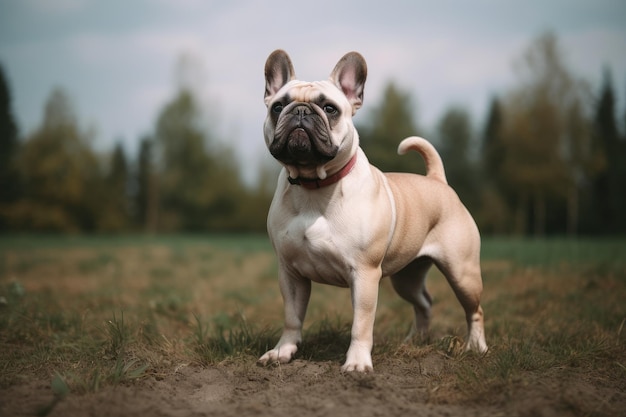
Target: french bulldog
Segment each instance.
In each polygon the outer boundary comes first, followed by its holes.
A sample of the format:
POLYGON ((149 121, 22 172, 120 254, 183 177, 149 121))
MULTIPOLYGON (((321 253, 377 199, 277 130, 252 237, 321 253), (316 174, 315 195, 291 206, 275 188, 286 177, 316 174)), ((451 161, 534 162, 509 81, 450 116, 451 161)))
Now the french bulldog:
POLYGON ((302 340, 302 329, 313 282, 349 288, 354 313, 349 348, 341 371, 373 372, 371 353, 380 278, 389 276, 396 292, 413 306, 415 318, 409 338, 426 335, 429 325, 432 300, 425 286, 426 273, 433 264, 444 274, 465 311, 468 329, 466 350, 487 352, 480 298, 483 289, 480 264, 480 235, 474 220, 447 182, 442 161, 434 147, 423 138, 408 137, 399 144, 399 155, 412 150, 419 152, 426 162, 427 174, 383 173, 371 164, 359 144, 359 136, 351 119, 362 104, 367 68, 364 58, 357 52, 348 53, 340 59, 327 80, 310 82, 297 80, 291 60, 284 50, 275 50, 265 63, 265 104, 268 110, 264 126, 264 138, 269 151, 283 166, 269 211, 267 225, 270 238, 278 258, 280 288, 284 304, 285 323, 281 336, 275 347, 259 357, 258 364, 287 363, 292 359, 302 340))

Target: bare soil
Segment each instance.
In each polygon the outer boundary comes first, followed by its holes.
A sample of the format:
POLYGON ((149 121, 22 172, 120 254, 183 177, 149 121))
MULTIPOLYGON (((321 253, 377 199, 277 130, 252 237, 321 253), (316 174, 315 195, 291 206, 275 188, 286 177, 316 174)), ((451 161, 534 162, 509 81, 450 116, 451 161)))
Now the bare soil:
MULTIPOLYGON (((389 416, 412 415, 439 417, 470 416, 619 416, 626 408, 626 396, 617 388, 597 386, 578 378, 563 378, 562 374, 534 383, 520 381, 513 396, 503 394, 488 398, 460 398, 448 387, 439 384, 439 375, 445 371, 447 358, 434 352, 412 365, 399 360, 387 360, 379 364, 374 374, 340 373, 340 363, 296 360, 287 365, 265 368, 250 364, 227 364, 209 367, 193 366, 180 366, 170 375, 163 377, 150 376, 130 384, 104 388, 97 392, 79 395, 72 394, 58 402, 48 416, 161 416, 172 417, 195 416, 234 416, 243 417, 264 415, 281 416, 389 416)), ((54 400, 49 381, 29 381, 0 391, 0 416, 25 416, 42 415, 54 400)))

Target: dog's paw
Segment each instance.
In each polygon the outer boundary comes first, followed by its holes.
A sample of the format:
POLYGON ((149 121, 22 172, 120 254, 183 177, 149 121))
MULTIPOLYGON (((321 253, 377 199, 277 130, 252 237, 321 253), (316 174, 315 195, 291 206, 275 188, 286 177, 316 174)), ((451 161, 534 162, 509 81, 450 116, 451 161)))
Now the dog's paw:
POLYGON ((468 340, 466 346, 466 351, 473 351, 477 353, 483 354, 487 352, 488 348, 485 340, 484 329, 483 331, 482 320, 476 323, 478 324, 473 323, 468 335, 468 340))
POLYGON ((297 350, 297 345, 293 344, 285 344, 275 347, 274 349, 270 350, 263 355, 258 359, 257 364, 263 366, 281 363, 281 364, 290 362, 297 350))
POLYGON ((341 369, 342 372, 373 372, 373 366, 370 352, 366 349, 356 349, 352 347, 348 350, 346 362, 345 362, 341 369))
POLYGON ((373 366, 370 362, 370 364, 358 363, 350 363, 346 362, 341 368, 342 373, 343 372, 362 372, 364 373, 369 372, 373 372, 373 366))
POLYGON ((477 339, 473 340, 471 339, 466 343, 465 350, 467 352, 471 351, 480 354, 485 354, 488 350, 488 348, 485 342, 483 337, 483 339, 477 339))

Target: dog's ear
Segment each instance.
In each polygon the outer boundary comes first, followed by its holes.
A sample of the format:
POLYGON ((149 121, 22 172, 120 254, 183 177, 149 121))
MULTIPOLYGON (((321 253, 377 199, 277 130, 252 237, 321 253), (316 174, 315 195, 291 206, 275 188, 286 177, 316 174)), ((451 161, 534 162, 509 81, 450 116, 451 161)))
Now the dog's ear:
POLYGON ((358 52, 349 52, 341 58, 333 70, 330 76, 330 80, 339 88, 340 88, 351 103, 354 115, 361 106, 363 101, 364 87, 367 75, 367 67, 365 59, 358 52))
POLYGON ((265 79, 266 81, 264 98, 267 105, 271 97, 275 94, 287 83, 295 78, 295 71, 291 61, 287 53, 282 50, 275 50, 268 58, 265 65, 265 79))

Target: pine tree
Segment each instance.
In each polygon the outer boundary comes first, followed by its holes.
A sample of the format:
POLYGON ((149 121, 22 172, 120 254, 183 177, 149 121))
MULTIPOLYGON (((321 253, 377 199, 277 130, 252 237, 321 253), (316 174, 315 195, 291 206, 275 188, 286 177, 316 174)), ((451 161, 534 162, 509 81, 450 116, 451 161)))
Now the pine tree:
POLYGON ((472 130, 469 116, 466 110, 460 107, 450 107, 443 115, 438 124, 438 141, 439 151, 444 163, 448 182, 455 190, 468 209, 473 212, 478 206, 477 180, 475 168, 471 159, 472 130))
POLYGON ((359 132, 362 146, 371 163, 383 171, 389 172, 393 171, 402 172, 425 172, 423 162, 419 156, 411 154, 400 157, 397 153, 398 144, 405 138, 409 136, 419 135, 419 131, 415 117, 411 95, 403 91, 391 81, 386 86, 381 100, 378 106, 370 110, 368 114, 368 123, 357 128, 359 132))
POLYGON ((483 233, 492 233, 500 235, 510 232, 511 193, 506 184, 503 164, 505 159, 506 145, 503 135, 504 121, 504 111, 499 97, 492 97, 487 117, 481 138, 478 174, 481 186, 480 195, 481 202, 480 209, 475 215, 483 233))
POLYGON ((10 89, 1 65, 0 68, 0 231, 10 228, 9 220, 3 213, 7 210, 9 205, 13 203, 18 199, 20 192, 20 181, 15 164, 15 159, 17 155, 19 146, 17 125, 12 114, 10 89))
POLYGON ((158 119, 155 137, 159 153, 158 170, 159 215, 158 216, 159 230, 233 230, 239 227, 240 204, 245 196, 246 190, 241 181, 234 159, 232 151, 211 139, 211 132, 207 131, 201 119, 202 111, 199 103, 190 91, 184 89, 179 91, 176 97, 165 106, 158 119))
POLYGON ((496 96, 491 101, 487 119, 482 137, 481 151, 482 167, 482 175, 486 181, 499 188, 502 167, 505 151, 505 144, 502 136, 503 122, 503 113, 500 101, 496 96))
POLYGON ((621 142, 615 114, 615 96, 610 73, 607 69, 604 75, 604 80, 594 119, 593 142, 594 152, 603 156, 604 167, 593 181, 592 217, 596 220, 592 222, 598 232, 607 233, 626 232, 626 224, 623 213, 626 208, 624 200, 624 171, 622 167, 624 159, 624 147, 621 142))
POLYGON ((509 188, 515 192, 516 230, 520 233, 532 233, 539 236, 551 231, 562 233, 571 227, 571 220, 563 220, 577 217, 571 213, 565 216, 554 211, 553 206, 562 211, 573 206, 566 203, 573 188, 580 187, 581 181, 576 177, 582 173, 577 169, 572 169, 572 164, 585 167, 586 161, 572 159, 572 150, 583 148, 589 140, 588 135, 572 135, 572 126, 579 124, 584 115, 580 110, 587 91, 585 83, 573 76, 566 67, 555 35, 547 33, 535 40, 525 52, 519 65, 520 83, 507 97, 504 136, 506 146, 503 174, 509 188))
POLYGON ((61 89, 55 89, 46 102, 42 126, 26 139, 19 156, 18 167, 23 180, 24 190, 23 196, 13 211, 13 220, 23 229, 28 230, 73 232, 94 230, 97 226, 97 218, 101 203, 102 180, 99 161, 90 146, 90 134, 81 129, 68 96, 61 89))
POLYGON ((155 232, 157 227, 158 209, 158 182, 156 178, 156 174, 154 158, 154 142, 151 137, 147 136, 141 139, 138 161, 136 184, 135 209, 135 220, 140 229, 149 232, 155 232))
POLYGON ((104 181, 104 194, 100 205, 101 209, 98 214, 99 222, 99 229, 118 232, 127 230, 129 226, 130 214, 129 181, 129 169, 124 149, 119 141, 114 147, 109 166, 109 170, 104 181))

